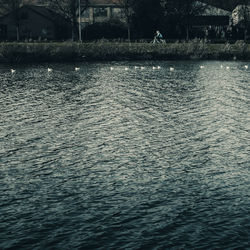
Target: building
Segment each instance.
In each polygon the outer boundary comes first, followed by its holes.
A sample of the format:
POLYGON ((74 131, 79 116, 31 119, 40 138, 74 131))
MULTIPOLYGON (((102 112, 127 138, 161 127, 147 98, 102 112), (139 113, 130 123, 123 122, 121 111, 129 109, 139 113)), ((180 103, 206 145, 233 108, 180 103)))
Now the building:
MULTIPOLYGON (((229 14, 229 18, 230 22, 229 25, 226 30, 226 33, 228 33, 228 38, 237 39, 243 39, 245 40, 249 38, 250 28, 250 0, 233 0, 227 1, 207 0, 199 0, 203 2, 209 4, 212 6, 223 9, 228 16, 229 14)), ((225 30, 225 26, 221 28, 225 30)))
MULTIPOLYGON (((117 19, 123 22, 125 22, 124 8, 122 1, 123 0, 89 0, 88 6, 87 7, 83 12, 81 18, 81 23, 83 28, 87 25, 99 22, 104 22, 113 19, 117 19)), ((85 7, 84 5, 83 8, 85 7)))
MULTIPOLYGON (((125 22, 124 7, 123 0, 80 0, 81 6, 81 20, 82 28, 90 24, 103 22, 107 21, 111 19, 117 19, 121 21, 125 22)), ((48 6, 49 1, 47 0, 23 0, 21 5, 29 5, 44 6, 48 6)), ((79 23, 79 18, 78 21, 79 23)))
POLYGON ((23 40, 27 39, 40 40, 60 40, 69 39, 71 35, 70 31, 71 27, 67 20, 61 16, 54 12, 44 7, 31 5, 25 5, 21 7, 16 11, 13 11, 5 15, 0 18, 0 40, 23 40))
POLYGON ((203 5, 203 10, 201 14, 194 16, 191 17, 191 21, 190 22, 193 29, 194 35, 200 37, 204 37, 207 39, 216 39, 226 38, 226 33, 231 22, 231 12, 227 10, 220 8, 219 5, 214 6, 209 4, 202 1, 197 1, 196 4, 202 7, 203 5))
POLYGON ((237 25, 241 23, 244 20, 249 22, 250 18, 250 0, 235 0, 227 1, 207 0, 199 0, 202 2, 218 8, 230 13, 231 24, 233 25, 237 25))
MULTIPOLYGON (((240 1, 243 1, 241 0, 229 0, 231 1, 227 0, 222 1, 216 0, 201 0, 199 1, 209 5, 210 6, 216 7, 216 8, 231 12, 232 14, 233 9, 238 5, 240 1)), ((242 0, 244 1, 246 0, 242 0)))
POLYGON ((227 10, 222 9, 218 7, 202 3, 203 2, 197 2, 197 4, 202 5, 204 6, 204 10, 202 14, 200 15, 194 16, 191 21, 193 26, 200 27, 217 27, 215 28, 229 26, 231 21, 231 12, 227 10))
POLYGON ((22 0, 21 6, 22 5, 30 5, 43 6, 47 6, 49 2, 49 0, 22 0))

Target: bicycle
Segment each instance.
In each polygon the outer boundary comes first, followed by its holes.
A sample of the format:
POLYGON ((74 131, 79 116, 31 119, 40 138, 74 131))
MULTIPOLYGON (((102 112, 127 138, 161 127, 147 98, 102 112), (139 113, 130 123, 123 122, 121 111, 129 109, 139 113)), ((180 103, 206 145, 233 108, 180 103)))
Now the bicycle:
POLYGON ((166 40, 161 38, 160 39, 155 37, 154 38, 150 43, 157 44, 155 43, 160 44, 166 44, 166 40))

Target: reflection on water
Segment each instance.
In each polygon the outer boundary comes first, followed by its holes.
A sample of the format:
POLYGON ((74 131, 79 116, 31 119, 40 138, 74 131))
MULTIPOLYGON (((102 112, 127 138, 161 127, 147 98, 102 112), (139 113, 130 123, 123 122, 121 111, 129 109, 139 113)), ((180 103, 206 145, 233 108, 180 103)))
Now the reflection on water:
POLYGON ((245 66, 246 62, 189 61, 159 62, 125 62, 82 64, 78 65, 64 64, 49 65, 54 71, 48 72, 47 65, 34 65, 18 66, 13 74, 8 65, 1 66, 0 71, 0 211, 0 249, 7 249, 117 249, 245 249, 249 246, 250 208, 249 184, 249 71, 245 66), (80 71, 75 71, 75 66, 80 67, 80 71))

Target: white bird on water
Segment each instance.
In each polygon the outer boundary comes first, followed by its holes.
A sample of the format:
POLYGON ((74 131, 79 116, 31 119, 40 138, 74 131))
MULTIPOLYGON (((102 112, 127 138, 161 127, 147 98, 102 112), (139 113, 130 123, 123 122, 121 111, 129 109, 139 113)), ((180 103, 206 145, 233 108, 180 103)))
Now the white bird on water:
POLYGON ((125 71, 128 71, 128 67, 125 67, 125 71))
POLYGON ((157 66, 157 69, 161 69, 161 67, 159 66, 157 66))
POLYGON ((223 68, 223 65, 220 65, 221 68, 223 68))
POLYGON ((16 70, 15 69, 11 69, 11 72, 12 74, 16 72, 16 70))
POLYGON ((79 67, 75 67, 75 71, 79 71, 81 69, 79 67))
POLYGON ((48 72, 52 72, 52 68, 48 68, 48 72))
POLYGON ((110 67, 111 72, 113 70, 115 69, 112 67, 110 67))
POLYGON ((170 71, 174 71, 174 67, 170 67, 170 71))
POLYGON ((204 66, 202 65, 199 67, 202 69, 204 69, 204 66))
POLYGON ((153 70, 158 68, 154 66, 152 68, 153 70))
POLYGON ((248 69, 248 65, 243 66, 246 68, 244 69, 248 69))
POLYGON ((227 65, 226 69, 230 69, 229 65, 228 67, 227 65))
POLYGON ((145 69, 145 67, 141 66, 141 69, 145 69))
POLYGON ((137 69, 140 67, 136 66, 133 68, 137 69))

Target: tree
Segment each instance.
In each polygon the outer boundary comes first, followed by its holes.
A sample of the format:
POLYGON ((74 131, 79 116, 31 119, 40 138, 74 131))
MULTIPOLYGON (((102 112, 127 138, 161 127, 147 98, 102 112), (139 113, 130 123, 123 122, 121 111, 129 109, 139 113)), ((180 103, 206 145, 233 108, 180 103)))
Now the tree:
POLYGON ((192 17, 196 16, 200 14, 205 10, 206 6, 207 5, 199 3, 195 0, 163 0, 162 2, 162 6, 166 9, 165 13, 166 17, 171 17, 175 19, 176 21, 176 26, 185 30, 186 36, 186 40, 189 40, 190 34, 191 21, 192 17))
MULTIPOLYGON (((70 21, 72 29, 72 40, 76 40, 77 36, 80 40, 80 37, 78 37, 78 19, 80 15, 78 14, 79 8, 81 11, 81 13, 80 14, 84 12, 88 7, 89 1, 87 0, 49 0, 49 7, 51 8, 63 16, 68 20, 70 21), (79 7, 79 2, 80 3, 80 9, 79 7)), ((81 22, 80 19, 79 22, 81 22)))
POLYGON ((239 5, 234 9, 232 13, 234 28, 238 31, 237 38, 244 39, 245 43, 247 39, 247 34, 249 29, 250 19, 250 1, 248 0, 241 0, 239 5))
POLYGON ((250 12, 249 1, 247 0, 243 0, 242 3, 242 13, 244 33, 244 39, 245 43, 247 39, 247 34, 250 18, 250 12))
POLYGON ((121 7, 123 10, 126 22, 127 28, 128 39, 130 42, 131 38, 131 28, 132 18, 134 14, 134 12, 133 10, 136 2, 140 0, 118 0, 117 2, 120 8, 121 7))
POLYGON ((139 37, 148 38, 152 38, 156 30, 163 30, 164 26, 164 12, 160 0, 138 0, 134 6, 134 9, 133 24, 136 30, 139 37))

